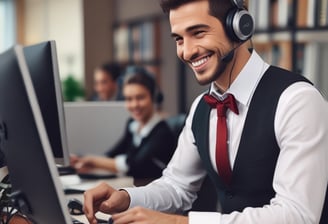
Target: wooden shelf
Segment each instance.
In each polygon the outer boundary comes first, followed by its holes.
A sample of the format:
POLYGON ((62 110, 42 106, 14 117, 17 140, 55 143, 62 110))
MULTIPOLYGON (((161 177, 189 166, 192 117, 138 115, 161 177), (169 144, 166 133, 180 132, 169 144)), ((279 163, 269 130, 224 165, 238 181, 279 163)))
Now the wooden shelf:
POLYGON ((273 41, 290 41, 292 38, 292 34, 290 31, 286 31, 280 30, 282 31, 275 31, 256 33, 254 34, 253 39, 254 42, 265 43, 273 41))
POLYGON ((324 28, 326 29, 301 29, 297 30, 296 34, 296 38, 295 36, 297 42, 319 42, 328 43, 328 28, 324 28))

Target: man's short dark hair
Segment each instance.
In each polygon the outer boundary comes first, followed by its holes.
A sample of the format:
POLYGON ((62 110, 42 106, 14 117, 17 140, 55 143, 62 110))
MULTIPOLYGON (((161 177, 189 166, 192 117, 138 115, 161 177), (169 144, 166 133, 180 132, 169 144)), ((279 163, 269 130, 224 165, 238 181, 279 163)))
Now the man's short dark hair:
MULTIPOLYGON (((215 17, 221 21, 224 25, 225 18, 227 13, 233 6, 230 0, 208 0, 209 4, 209 14, 215 17)), ((200 0, 161 0, 160 5, 164 13, 169 14, 170 10, 175 9, 185 4, 192 2, 198 1, 200 0)))
POLYGON ((113 81, 115 81, 120 77, 121 73, 121 68, 119 64, 114 62, 109 62, 105 63, 98 67, 98 69, 99 69, 105 72, 111 77, 113 81))

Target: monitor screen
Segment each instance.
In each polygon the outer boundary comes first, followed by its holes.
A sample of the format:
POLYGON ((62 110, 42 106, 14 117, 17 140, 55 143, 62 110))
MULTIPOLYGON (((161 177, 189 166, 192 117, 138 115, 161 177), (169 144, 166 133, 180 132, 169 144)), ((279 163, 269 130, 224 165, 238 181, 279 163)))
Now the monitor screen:
POLYGON ((69 165, 69 156, 64 113, 62 92, 57 59, 56 46, 55 41, 49 41, 25 47, 24 48, 24 54, 38 100, 41 111, 55 159, 57 164, 67 166, 69 165))
POLYGON ((34 223, 45 223, 49 224, 70 223, 71 219, 68 213, 66 203, 56 165, 54 161, 50 145, 40 109, 29 72, 25 61, 22 47, 17 46, 0 55, 0 119, 1 131, 0 135, 1 148, 4 152, 12 186, 12 192, 17 195, 17 199, 20 203, 25 202, 28 207, 22 210, 34 223))

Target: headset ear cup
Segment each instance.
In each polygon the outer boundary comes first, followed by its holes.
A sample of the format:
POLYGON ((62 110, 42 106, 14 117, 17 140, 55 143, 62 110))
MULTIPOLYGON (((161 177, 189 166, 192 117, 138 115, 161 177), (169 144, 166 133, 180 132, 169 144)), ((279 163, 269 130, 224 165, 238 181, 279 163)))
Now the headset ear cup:
POLYGON ((234 17, 236 13, 239 10, 235 8, 234 8, 230 10, 229 10, 226 17, 225 24, 226 22, 225 26, 226 32, 229 38, 233 41, 239 42, 240 41, 238 37, 236 36, 234 31, 233 24, 234 17))
POLYGON ((254 31, 254 22, 253 18, 249 13, 247 10, 234 8, 227 13, 226 20, 226 30, 227 34, 231 40, 238 42, 242 42, 247 40, 248 39, 253 35, 254 31))
POLYGON ((231 0, 231 3, 237 7, 238 9, 242 9, 243 7, 244 1, 242 0, 231 0))

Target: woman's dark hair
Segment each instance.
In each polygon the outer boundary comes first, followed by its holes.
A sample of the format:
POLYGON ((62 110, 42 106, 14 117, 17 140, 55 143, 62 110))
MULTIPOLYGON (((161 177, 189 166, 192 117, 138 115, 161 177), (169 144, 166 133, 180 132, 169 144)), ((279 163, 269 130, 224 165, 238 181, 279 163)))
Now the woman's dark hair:
POLYGON ((139 66, 132 66, 128 67, 125 74, 125 78, 123 84, 124 86, 128 84, 138 84, 144 86, 150 93, 155 103, 159 104, 163 101, 163 97, 159 92, 157 88, 156 82, 154 78, 154 75, 149 72, 144 68, 139 66), (161 96, 158 95, 160 94, 161 96))
MULTIPOLYGON (((227 12, 232 8, 234 7, 231 2, 230 0, 207 0, 209 3, 209 14, 215 17, 221 21, 224 24, 227 12)), ((160 5, 164 13, 169 14, 170 10, 175 9, 185 4, 196 1, 200 1, 198 0, 161 0, 160 5)))

